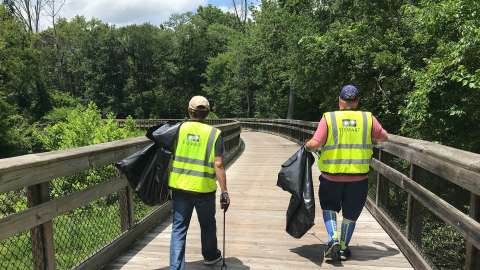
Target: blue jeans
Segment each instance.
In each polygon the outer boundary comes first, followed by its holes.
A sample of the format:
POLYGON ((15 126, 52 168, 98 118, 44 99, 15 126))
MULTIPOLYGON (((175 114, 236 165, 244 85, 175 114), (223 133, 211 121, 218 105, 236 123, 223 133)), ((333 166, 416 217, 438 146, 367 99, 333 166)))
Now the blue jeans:
POLYGON ((170 270, 181 270, 185 269, 185 250, 187 233, 193 210, 194 207, 196 210, 201 230, 201 234, 202 254, 205 260, 212 260, 220 257, 220 252, 217 247, 216 225, 215 212, 215 193, 207 194, 192 194, 179 191, 173 191, 173 216, 172 231, 170 247, 170 270))

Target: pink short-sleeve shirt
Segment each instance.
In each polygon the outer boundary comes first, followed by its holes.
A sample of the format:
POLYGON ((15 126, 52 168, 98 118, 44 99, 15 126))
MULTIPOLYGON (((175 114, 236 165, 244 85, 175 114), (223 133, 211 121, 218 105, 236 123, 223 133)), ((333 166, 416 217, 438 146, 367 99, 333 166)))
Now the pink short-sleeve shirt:
MULTIPOLYGON (((367 178, 367 176, 361 175, 331 175, 326 173, 322 173, 322 176, 328 180, 336 182, 350 182, 359 181, 363 180, 367 178)), ((326 120, 323 116, 320 122, 316 131, 313 136, 316 141, 320 142, 321 146, 325 144, 328 134, 328 129, 326 120)), ((375 139, 380 138, 384 130, 379 121, 372 115, 373 120, 372 133, 372 138, 375 139)))

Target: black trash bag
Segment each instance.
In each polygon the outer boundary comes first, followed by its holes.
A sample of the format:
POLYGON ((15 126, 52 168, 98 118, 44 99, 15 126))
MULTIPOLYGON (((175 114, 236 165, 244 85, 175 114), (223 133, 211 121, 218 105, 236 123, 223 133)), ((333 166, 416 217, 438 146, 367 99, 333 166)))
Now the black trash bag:
POLYGON ((292 236, 296 238, 300 238, 314 225, 315 215, 315 202, 312 177, 312 166, 315 160, 312 154, 306 150, 304 146, 282 164, 282 168, 278 175, 277 186, 292 194, 286 216, 286 231, 292 236))
POLYGON ((177 138, 179 128, 183 122, 177 121, 170 121, 165 124, 158 126, 158 128, 148 129, 146 136, 156 144, 169 151, 173 152, 177 138))
POLYGON ((118 169, 127 177, 129 184, 143 202, 148 205, 157 205, 167 200, 169 195, 168 184, 169 166, 179 129, 181 123, 171 124, 167 123, 155 129, 150 129, 146 136, 155 142, 149 145, 143 149, 120 161, 115 164, 118 169))

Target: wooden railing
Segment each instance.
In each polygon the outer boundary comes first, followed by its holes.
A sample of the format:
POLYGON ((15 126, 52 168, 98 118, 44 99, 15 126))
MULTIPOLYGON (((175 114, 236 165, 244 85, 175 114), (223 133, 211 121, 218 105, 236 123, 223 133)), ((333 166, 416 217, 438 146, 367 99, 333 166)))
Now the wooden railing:
MULTIPOLYGON (((150 128, 150 127, 165 123, 169 121, 178 121, 187 120, 185 119, 134 119, 135 127, 138 128, 150 128)), ((205 122, 211 125, 221 125, 235 122, 235 120, 231 119, 209 119, 205 120, 205 122)), ((124 119, 116 119, 116 121, 120 127, 123 127, 128 120, 124 119)))
MULTIPOLYGON (((94 201, 118 193, 118 214, 120 218, 120 234, 110 243, 93 254, 88 254, 81 263, 74 266, 79 269, 99 269, 111 260, 126 248, 141 235, 164 220, 170 213, 170 203, 166 202, 154 210, 152 214, 137 223, 134 222, 132 191, 129 187, 125 178, 119 175, 83 190, 75 192, 56 198, 52 198, 50 182, 60 177, 66 177, 95 168, 101 168, 116 162, 139 150, 148 145, 150 141, 142 137, 60 151, 28 155, 0 160, 0 194, 26 189, 28 208, 0 219, 0 244, 12 237, 30 232, 27 244, 32 254, 28 255, 33 259, 21 266, 4 264, 5 269, 57 269, 56 250, 54 236, 56 232, 52 221, 56 218, 89 204, 94 201)), ((231 121, 227 123, 216 125, 224 135, 227 163, 241 150, 241 142, 240 137, 241 127, 238 122, 231 121)), ((16 255, 17 259, 21 261, 23 255, 16 255)), ((113 222, 102 226, 112 226, 113 222)), ((91 235, 93 242, 96 236, 91 235)))
MULTIPOLYGON (((370 178, 370 186, 375 189, 369 195, 366 206, 373 215, 397 244, 416 269, 436 269, 435 263, 423 252, 422 243, 422 234, 424 234, 425 217, 427 212, 432 214, 447 226, 451 226, 461 238, 457 241, 465 241, 465 247, 464 254, 457 254, 459 258, 464 257, 464 266, 458 266, 454 269, 480 270, 480 200, 480 155, 425 141, 390 135, 389 141, 375 147, 375 154, 371 164, 373 171, 370 178), (428 189, 422 183, 428 182, 428 178, 437 180, 455 187, 448 193, 449 197, 456 197, 467 196, 465 206, 460 209, 428 189), (406 205, 405 213, 394 215, 386 209, 386 200, 392 200, 392 195, 397 201, 394 205, 406 205), (407 196, 396 196, 401 193, 407 196), (450 193, 458 191, 458 195, 450 193)), ((301 144, 312 137, 318 123, 293 120, 251 119, 240 119, 242 127, 282 136, 301 144)))

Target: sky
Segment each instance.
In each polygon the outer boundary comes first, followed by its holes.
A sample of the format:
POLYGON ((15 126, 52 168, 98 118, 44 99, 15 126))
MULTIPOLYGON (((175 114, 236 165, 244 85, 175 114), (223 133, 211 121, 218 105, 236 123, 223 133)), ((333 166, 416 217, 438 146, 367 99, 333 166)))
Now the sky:
POLYGON ((60 17, 71 18, 77 15, 82 15, 88 18, 98 18, 105 22, 121 26, 131 24, 139 24, 147 22, 157 25, 167 21, 172 14, 194 11, 201 5, 205 6, 211 4, 216 6, 226 11, 232 11, 233 7, 232 0, 65 0, 67 1, 60 13, 60 17))

